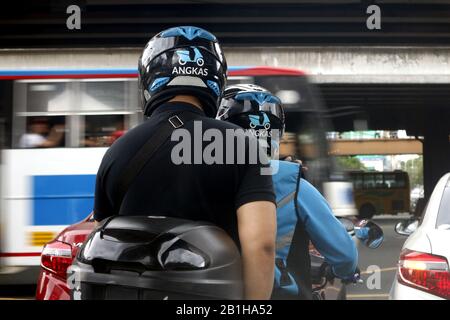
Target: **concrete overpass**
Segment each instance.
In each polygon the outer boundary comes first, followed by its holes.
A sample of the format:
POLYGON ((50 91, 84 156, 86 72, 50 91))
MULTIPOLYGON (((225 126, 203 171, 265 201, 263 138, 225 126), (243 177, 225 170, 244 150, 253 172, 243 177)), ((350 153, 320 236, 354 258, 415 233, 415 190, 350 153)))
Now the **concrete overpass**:
POLYGON ((344 45, 450 45, 450 0, 253 0, 116 0, 87 0, 69 1, 39 0, 23 5, 23 1, 11 1, 0 10, 0 42, 2 46, 10 48, 37 47, 142 47, 150 36, 168 27, 176 25, 196 25, 211 31, 219 37, 224 45, 245 47, 263 46, 267 47, 297 45, 331 45, 335 46, 344 45), (66 8, 72 4, 78 4, 81 10, 81 30, 67 30, 66 25, 66 8), (368 17, 367 8, 374 3, 381 9, 381 30, 368 30, 366 23, 368 17))
POLYGON ((388 155, 411 154, 422 154, 422 141, 413 139, 374 139, 352 140, 343 139, 341 140, 333 140, 329 141, 331 155, 339 156, 348 155, 388 155))

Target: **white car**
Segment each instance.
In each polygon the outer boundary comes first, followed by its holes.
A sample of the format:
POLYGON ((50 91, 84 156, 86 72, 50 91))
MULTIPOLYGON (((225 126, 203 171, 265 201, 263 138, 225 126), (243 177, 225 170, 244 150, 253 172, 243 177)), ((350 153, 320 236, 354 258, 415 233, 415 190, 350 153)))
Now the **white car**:
POLYGON ((450 273, 449 269, 450 251, 450 173, 447 173, 440 179, 435 188, 424 211, 422 221, 416 220, 409 220, 396 225, 396 232, 405 235, 410 235, 404 244, 400 255, 397 272, 390 294, 390 299, 399 300, 450 299, 450 273))

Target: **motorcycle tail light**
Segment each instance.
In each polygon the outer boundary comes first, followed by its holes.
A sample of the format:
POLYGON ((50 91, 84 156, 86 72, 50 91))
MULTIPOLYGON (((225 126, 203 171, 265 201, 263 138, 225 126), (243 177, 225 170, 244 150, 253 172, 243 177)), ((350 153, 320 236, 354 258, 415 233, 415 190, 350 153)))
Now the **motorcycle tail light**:
POLYGON ((54 274, 60 278, 65 280, 68 267, 72 264, 73 260, 72 249, 71 245, 63 242, 57 241, 53 241, 44 246, 41 256, 41 266, 48 271, 54 274))
POLYGON ((450 275, 449 266, 446 258, 439 256, 410 250, 406 249, 401 252, 398 268, 398 278, 399 282, 407 286, 415 288, 446 299, 450 299, 450 275))

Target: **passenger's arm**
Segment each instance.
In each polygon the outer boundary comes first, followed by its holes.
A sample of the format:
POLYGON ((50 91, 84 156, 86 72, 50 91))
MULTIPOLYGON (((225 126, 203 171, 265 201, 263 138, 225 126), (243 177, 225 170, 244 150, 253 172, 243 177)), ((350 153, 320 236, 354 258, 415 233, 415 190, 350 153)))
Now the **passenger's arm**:
POLYGON ((245 294, 245 299, 269 299, 272 292, 274 280, 275 251, 276 231, 276 208, 273 202, 266 201, 257 201, 244 204, 237 209, 239 235, 242 257, 244 286, 245 294))
POLYGON ((47 138, 44 142, 39 145, 39 147, 48 148, 58 147, 59 145, 62 141, 64 137, 64 125, 59 124, 53 126, 47 138))
POLYGON ((334 274, 341 279, 351 278, 356 270, 358 259, 358 255, 356 245, 343 226, 336 218, 324 197, 308 182, 302 179, 299 192, 299 213, 311 240, 318 251, 324 256, 326 261, 332 268, 334 274))

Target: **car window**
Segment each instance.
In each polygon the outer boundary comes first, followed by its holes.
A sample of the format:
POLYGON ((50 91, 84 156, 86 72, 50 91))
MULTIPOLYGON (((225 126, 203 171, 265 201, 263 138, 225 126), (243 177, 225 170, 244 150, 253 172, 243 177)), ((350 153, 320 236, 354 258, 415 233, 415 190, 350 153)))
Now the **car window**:
POLYGON ((448 185, 444 190, 439 209, 436 226, 437 228, 445 224, 449 225, 450 227, 450 188, 448 185))

